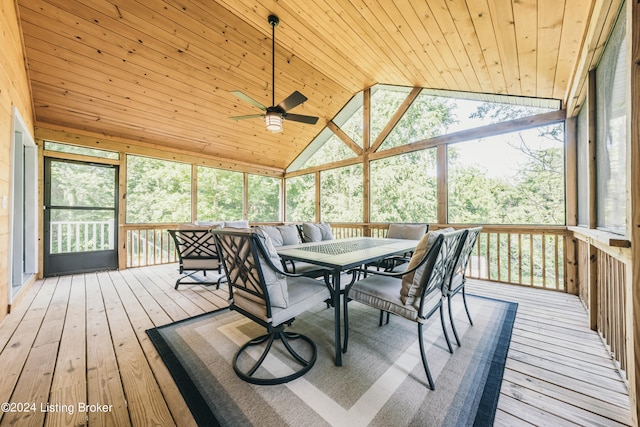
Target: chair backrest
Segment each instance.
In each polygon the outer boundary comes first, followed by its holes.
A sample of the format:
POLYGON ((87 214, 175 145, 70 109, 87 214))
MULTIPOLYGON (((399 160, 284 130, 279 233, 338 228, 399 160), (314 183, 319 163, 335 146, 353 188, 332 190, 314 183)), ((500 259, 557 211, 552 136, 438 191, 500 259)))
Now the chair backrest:
POLYGON ((468 232, 466 229, 453 232, 440 234, 432 246, 427 255, 427 259, 420 269, 416 270, 416 276, 420 274, 419 278, 420 298, 420 311, 422 311, 424 302, 426 297, 436 290, 441 293, 444 286, 448 286, 459 256, 467 236, 468 232))
POLYGON ((196 269, 214 269, 218 267, 220 259, 215 241, 208 229, 202 228, 188 228, 190 229, 168 230, 173 239, 177 249, 180 262, 185 270, 192 267, 196 269))
POLYGON ((423 223, 389 223, 388 229, 386 237, 389 238, 401 239, 416 240, 420 240, 428 232, 429 228, 429 224, 423 223))
POLYGON ((271 248, 265 247, 266 239, 253 231, 223 230, 210 230, 216 240, 229 286, 231 307, 258 322, 265 324, 265 320, 271 318, 272 307, 286 308, 288 303, 288 294, 286 278, 279 270, 275 263, 279 264, 279 258, 271 243, 266 244, 271 248))
POLYGON ((462 248, 452 276, 459 274, 464 276, 470 257, 479 235, 483 227, 475 227, 473 228, 467 228, 468 233, 464 244, 462 248))

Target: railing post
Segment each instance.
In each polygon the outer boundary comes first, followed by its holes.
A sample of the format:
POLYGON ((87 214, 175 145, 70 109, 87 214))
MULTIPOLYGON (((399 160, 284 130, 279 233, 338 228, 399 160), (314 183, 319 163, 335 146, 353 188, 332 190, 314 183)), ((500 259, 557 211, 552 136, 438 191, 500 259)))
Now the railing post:
POLYGON ((588 304, 589 310, 589 325, 592 330, 597 331, 598 329, 598 266, 597 262, 598 256, 598 251, 596 247, 589 243, 588 271, 589 295, 589 300, 588 304))

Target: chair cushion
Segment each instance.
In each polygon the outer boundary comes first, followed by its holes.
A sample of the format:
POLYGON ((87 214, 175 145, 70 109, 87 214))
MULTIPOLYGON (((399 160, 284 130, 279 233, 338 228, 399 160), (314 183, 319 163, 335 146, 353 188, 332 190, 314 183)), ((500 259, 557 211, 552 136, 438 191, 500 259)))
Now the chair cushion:
MULTIPOLYGON (((413 304, 415 297, 419 295, 420 290, 419 285, 422 275, 426 266, 425 265, 415 271, 402 276, 402 285, 400 291, 400 298, 404 304, 413 304)), ((431 231, 424 235, 418 244, 411 258, 406 270, 410 270, 417 266, 427 254, 439 235, 445 233, 454 231, 454 229, 450 227, 441 230, 431 231)))
MULTIPOLYGON (((354 300, 378 309, 399 315, 410 320, 418 322, 423 322, 427 320, 419 317, 419 299, 414 299, 411 304, 405 304, 400 297, 401 282, 395 278, 382 276, 373 274, 362 280, 358 281, 354 284, 349 292, 348 297, 354 300)), ((443 295, 436 288, 435 292, 431 292, 423 307, 425 315, 429 313, 433 306, 434 308, 443 295)))
POLYGON ((239 221, 226 221, 222 224, 224 224, 224 228, 231 228, 244 229, 249 228, 249 224, 248 221, 245 221, 241 220, 239 221))
POLYGON ((330 297, 330 293, 322 281, 317 280, 306 277, 297 277, 293 278, 289 278, 289 306, 285 308, 276 307, 272 307, 272 315, 271 319, 267 319, 264 305, 258 304, 254 300, 246 298, 247 294, 242 294, 234 295, 234 304, 246 310, 265 321, 277 326, 322 303, 330 297))
POLYGON ((275 247, 298 244, 300 243, 297 229, 295 225, 284 225, 280 226, 259 226, 255 229, 260 233, 268 235, 271 239, 273 244, 275 247))
POLYGON ((220 221, 195 221, 194 223, 196 226, 217 229, 221 228, 224 226, 224 222, 220 221))
POLYGON ((390 223, 388 229, 387 238, 403 239, 412 240, 420 240, 426 233, 428 228, 427 224, 396 223, 390 223))
POLYGON ((302 223, 303 242, 315 242, 327 240, 333 240, 333 236, 329 224, 325 223, 302 223))
MULTIPOLYGON (((273 269, 260 253, 259 259, 270 301, 272 307, 286 308, 289 303, 289 298, 287 277, 279 272, 273 269)), ((268 257, 273 265, 280 266, 281 264, 280 258, 269 236, 258 234, 266 250, 268 257)))

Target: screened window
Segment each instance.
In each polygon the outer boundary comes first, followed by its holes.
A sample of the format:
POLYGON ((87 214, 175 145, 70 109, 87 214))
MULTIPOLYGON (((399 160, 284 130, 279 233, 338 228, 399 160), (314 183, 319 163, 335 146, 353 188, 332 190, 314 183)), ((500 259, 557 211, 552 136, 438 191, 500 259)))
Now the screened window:
POLYGON ((363 93, 360 92, 352 98, 334 118, 333 122, 352 139, 355 143, 361 147, 363 146, 363 126, 364 122, 363 113, 363 93))
POLYGON ((627 66, 626 49, 626 16, 623 7, 602 56, 601 61, 596 70, 596 125, 597 131, 596 142, 597 224, 599 228, 622 234, 626 232, 626 154, 627 124, 626 101, 627 92, 626 77, 627 66))
POLYGON ((280 221, 280 206, 281 184, 281 179, 271 177, 255 175, 248 175, 248 220, 259 222, 275 222, 280 221))
POLYGON ((286 179, 286 221, 297 221, 302 222, 315 220, 315 174, 307 174, 299 176, 286 179))
POLYGON ((440 135, 445 133, 448 126, 454 123, 455 119, 454 111, 455 105, 452 99, 432 96, 423 91, 415 100, 382 144, 380 150, 401 146, 410 143, 423 140, 440 135))
POLYGON ((201 166, 197 166, 197 220, 204 221, 211 221, 238 220, 242 218, 243 210, 243 174, 244 173, 201 166))
POLYGON ((44 149, 46 150, 60 152, 64 153, 84 155, 89 156, 107 159, 112 159, 116 160, 119 159, 119 153, 117 152, 78 146, 67 144, 60 143, 49 141, 44 141, 44 149))
POLYGON ((370 178, 371 218, 372 222, 437 222, 437 189, 436 148, 381 159, 371 162, 370 178))
POLYGON ((326 164, 350 158, 356 157, 355 152, 348 147, 344 142, 329 129, 325 128, 318 136, 314 142, 318 147, 317 151, 308 159, 303 163, 300 169, 303 169, 326 164))
POLYGON ((450 145, 448 149, 448 205, 449 223, 518 224, 535 224, 556 225, 565 224, 564 169, 564 125, 553 125, 450 145))
POLYGON ((377 137, 393 116, 411 91, 411 88, 406 87, 382 85, 376 85, 371 90, 371 130, 370 135, 371 141, 375 141, 377 137))
POLYGON ((559 102, 552 100, 539 100, 523 98, 509 98, 514 103, 507 103, 505 97, 495 96, 496 101, 490 102, 484 100, 468 99, 464 97, 488 97, 481 95, 423 89, 394 129, 385 140, 381 147, 383 150, 451 133, 552 111, 559 108, 559 102))
POLYGON ((321 217, 322 221, 331 222, 361 222, 363 217, 363 180, 362 164, 324 171, 320 173, 321 201, 321 217))
POLYGON ((187 164, 131 155, 127 155, 127 180, 126 223, 170 223, 191 222, 191 165, 187 164))

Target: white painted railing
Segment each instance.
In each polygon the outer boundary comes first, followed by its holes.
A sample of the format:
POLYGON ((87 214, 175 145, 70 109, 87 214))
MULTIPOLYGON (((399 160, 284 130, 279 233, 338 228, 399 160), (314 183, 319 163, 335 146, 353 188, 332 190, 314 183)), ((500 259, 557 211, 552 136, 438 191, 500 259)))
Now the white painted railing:
POLYGON ((53 254, 102 250, 109 250, 115 248, 115 231, 114 220, 107 221, 55 221, 50 222, 50 253, 53 254))

